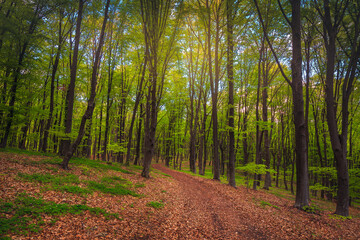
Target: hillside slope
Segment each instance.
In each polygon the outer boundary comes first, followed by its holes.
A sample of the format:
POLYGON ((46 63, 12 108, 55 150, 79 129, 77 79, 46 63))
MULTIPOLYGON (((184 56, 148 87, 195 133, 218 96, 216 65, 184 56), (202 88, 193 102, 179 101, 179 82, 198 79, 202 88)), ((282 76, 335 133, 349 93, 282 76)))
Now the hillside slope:
POLYGON ((83 159, 73 159, 70 172, 58 168, 59 158, 8 152, 0 152, 0 234, 1 238, 27 239, 230 239, 360 239, 360 226, 359 209, 350 209, 354 219, 336 219, 328 209, 312 214, 292 208, 292 201, 269 194, 263 191, 254 191, 241 187, 235 189, 215 181, 194 176, 171 170, 160 165, 154 165, 150 180, 140 177, 141 168, 136 166, 125 167, 115 164, 105 164, 95 161, 83 159))

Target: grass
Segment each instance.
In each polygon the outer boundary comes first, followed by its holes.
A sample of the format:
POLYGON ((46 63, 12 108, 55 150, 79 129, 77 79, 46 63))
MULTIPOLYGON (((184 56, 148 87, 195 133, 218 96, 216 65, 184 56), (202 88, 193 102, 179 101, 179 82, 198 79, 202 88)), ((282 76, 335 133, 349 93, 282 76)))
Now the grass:
POLYGON ((261 205, 264 209, 267 205, 268 206, 272 207, 276 209, 281 209, 279 207, 268 202, 261 200, 260 203, 260 207, 261 205))
MULTIPOLYGON (((41 226, 45 225, 43 218, 44 215, 53 216, 57 216, 67 214, 80 214, 85 211, 89 211, 93 214, 97 215, 102 214, 108 219, 111 218, 118 218, 118 214, 108 213, 106 210, 98 208, 93 208, 86 205, 80 205, 57 204, 53 202, 44 200, 40 198, 31 197, 26 193, 20 193, 14 201, 10 202, 0 201, 0 237, 10 233, 22 234, 26 234, 30 232, 37 232, 41 231, 41 226)), ((56 222, 56 217, 51 220, 52 224, 56 222)))
POLYGON ((134 187, 136 188, 140 188, 145 187, 145 184, 143 183, 137 183, 137 185, 136 183, 134 187))
POLYGON ((164 207, 164 206, 163 202, 159 201, 161 202, 155 201, 150 201, 152 202, 148 202, 146 205, 146 206, 151 207, 156 209, 160 209, 164 207))
POLYGON ((83 188, 78 186, 70 185, 63 185, 65 186, 61 186, 55 189, 63 192, 67 192, 75 194, 86 195, 92 193, 92 191, 91 190, 87 188, 83 188))
POLYGON ((35 151, 24 150, 17 148, 0 148, 0 152, 14 153, 19 154, 25 154, 29 155, 44 156, 53 157, 57 155, 50 153, 37 152, 35 151))
POLYGON ((123 169, 120 164, 116 163, 106 164, 97 160, 93 160, 84 158, 75 158, 75 157, 69 162, 79 166, 87 166, 87 167, 96 169, 101 170, 112 170, 127 174, 134 174, 133 172, 123 169))
POLYGON ((140 195, 129 189, 132 185, 131 182, 118 176, 106 176, 101 178, 100 182, 94 181, 87 181, 87 188, 83 188, 73 184, 79 184, 80 182, 78 176, 73 174, 53 175, 48 173, 42 174, 38 173, 30 174, 19 173, 18 176, 26 181, 37 182, 45 184, 51 184, 49 189, 76 194, 86 195, 91 193, 94 191, 99 191, 105 193, 109 193, 115 195, 129 195, 137 197, 140 195))
POLYGON ((126 183, 129 181, 118 176, 106 176, 102 178, 101 181, 101 182, 111 184, 113 184, 117 182, 122 182, 126 183))
POLYGON ((164 176, 172 178, 172 176, 161 171, 154 169, 152 169, 153 172, 164 176))
POLYGON ((43 174, 39 173, 30 174, 18 173, 18 176, 23 179, 27 181, 45 183, 50 183, 54 185, 62 185, 66 183, 72 183, 76 184, 80 183, 79 179, 77 175, 66 173, 68 174, 58 175, 52 175, 48 173, 43 174))
POLYGON ((107 185, 109 184, 100 183, 93 181, 89 181, 88 184, 89 189, 111 194, 116 195, 130 195, 135 197, 139 197, 140 195, 133 191, 129 189, 127 188, 129 187, 120 184, 116 184, 113 186, 107 185))

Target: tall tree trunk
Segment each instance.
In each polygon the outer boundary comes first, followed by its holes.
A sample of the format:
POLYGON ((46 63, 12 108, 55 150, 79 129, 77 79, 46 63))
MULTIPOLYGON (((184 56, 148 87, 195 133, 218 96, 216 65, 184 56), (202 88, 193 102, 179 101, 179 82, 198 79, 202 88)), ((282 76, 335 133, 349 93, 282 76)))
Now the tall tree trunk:
POLYGON ((140 108, 138 124, 137 134, 137 138, 136 149, 135 156, 134 165, 138 165, 139 163, 140 155, 140 151, 141 139, 142 126, 143 112, 143 105, 144 104, 140 103, 140 108))
POLYGON ((229 111, 228 117, 229 135, 229 162, 228 166, 229 185, 236 188, 235 177, 235 148, 234 125, 234 87, 233 64, 233 54, 234 50, 233 35, 233 17, 234 5, 232 0, 226 1, 227 21, 227 68, 228 81, 229 95, 228 99, 229 111))
MULTIPOLYGON (((70 134, 72 129, 73 111, 75 91, 75 86, 77 70, 78 60, 78 53, 81 34, 81 29, 82 17, 85 0, 79 0, 79 3, 77 15, 76 31, 75 36, 75 43, 73 52, 73 56, 70 69, 70 82, 67 89, 66 101, 65 110, 65 134, 68 135, 70 134)), ((62 141, 60 148, 60 154, 64 156, 69 150, 71 142, 70 136, 66 136, 68 137, 62 141)))
MULTIPOLYGON (((213 139, 213 162, 212 160, 213 168, 213 180, 220 180, 220 170, 219 151, 218 128, 217 104, 218 100, 218 93, 219 71, 219 63, 218 54, 219 46, 220 22, 219 24, 220 18, 218 11, 216 16, 215 43, 215 54, 214 59, 215 77, 213 77, 212 66, 213 62, 212 61, 211 33, 211 12, 209 4, 209 0, 206 0, 206 7, 208 10, 209 15, 208 18, 207 41, 209 69, 209 73, 211 93, 212 105, 213 139)), ((219 11, 220 6, 217 6, 219 11)))
POLYGON ((104 18, 99 39, 99 44, 96 52, 91 79, 91 84, 90 97, 88 101, 88 105, 86 110, 81 120, 78 136, 72 145, 71 145, 63 159, 62 166, 64 169, 68 169, 68 164, 71 158, 76 150, 82 139, 84 135, 85 131, 85 125, 87 120, 91 118, 95 107, 96 88, 98 75, 98 70, 100 66, 101 58, 102 47, 104 42, 105 30, 108 17, 108 13, 110 2, 110 0, 107 0, 105 8, 104 18))
POLYGON ((143 170, 141 174, 142 177, 149 178, 150 167, 155 146, 155 138, 157 122, 158 103, 161 93, 158 97, 158 91, 161 92, 163 82, 158 87, 158 66, 160 59, 159 52, 159 44, 166 27, 166 23, 169 15, 171 2, 170 0, 162 1, 158 0, 152 1, 148 1, 140 0, 141 8, 141 13, 145 38, 145 43, 148 50, 147 52, 147 56, 149 63, 149 70, 150 74, 149 81, 148 102, 146 105, 145 132, 143 170))
POLYGON ((301 209, 305 206, 309 206, 309 191, 308 168, 308 163, 306 131, 306 126, 304 114, 304 106, 302 82, 302 75, 301 30, 300 0, 295 0, 291 2, 292 8, 292 20, 291 24, 292 32, 292 62, 291 66, 292 72, 292 82, 293 104, 294 113, 295 135, 296 169, 297 186, 296 191, 295 207, 301 209))
MULTIPOLYGON (((147 63, 147 59, 145 56, 144 61, 143 67, 142 69, 142 73, 138 86, 135 103, 133 110, 130 126, 129 131, 127 148, 126 161, 126 165, 129 165, 131 156, 131 152, 130 154, 132 142, 133 129, 136 117, 136 113, 142 97, 143 95, 142 91, 144 79, 145 79, 145 75, 147 63)), ((141 111, 140 114, 138 115, 141 115, 141 111)))
MULTIPOLYGON (((337 204, 335 213, 344 216, 349 216, 349 181, 347 161, 346 157, 347 139, 343 137, 348 135, 343 131, 347 131, 347 122, 344 121, 348 115, 347 103, 342 102, 343 106, 342 113, 346 115, 342 123, 342 130, 343 134, 339 136, 336 114, 334 92, 334 74, 335 68, 336 46, 336 37, 339 22, 335 21, 339 20, 336 17, 334 23, 332 23, 332 18, 330 11, 330 4, 328 0, 324 0, 324 19, 323 17, 325 34, 324 38, 326 49, 326 77, 325 90, 326 114, 330 139, 335 161, 336 162, 338 186, 337 195, 337 204), (345 140, 345 143, 341 142, 345 140)), ((343 96, 343 101, 346 100, 346 96, 343 96)), ((338 13, 336 13, 336 14, 338 18, 338 13)))

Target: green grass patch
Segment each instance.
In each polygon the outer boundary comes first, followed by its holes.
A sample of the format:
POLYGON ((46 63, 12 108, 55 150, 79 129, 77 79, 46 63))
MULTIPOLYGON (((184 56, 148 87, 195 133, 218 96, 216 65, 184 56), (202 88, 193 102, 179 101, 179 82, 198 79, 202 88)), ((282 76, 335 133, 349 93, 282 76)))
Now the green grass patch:
POLYGON ((127 167, 135 170, 141 170, 144 168, 142 166, 136 165, 130 165, 127 167))
POLYGON ((164 207, 164 203, 160 201, 161 202, 155 201, 150 201, 152 202, 148 202, 146 205, 146 206, 151 207, 156 209, 160 209, 164 207))
POLYGON ((335 214, 332 214, 330 215, 329 216, 330 219, 343 220, 343 221, 346 220, 350 220, 353 218, 350 216, 347 217, 335 214))
MULTIPOLYGON (((38 198, 32 197, 25 193, 20 193, 13 202, 0 201, 0 237, 10 233, 21 234, 26 234, 30 232, 37 232, 41 231, 41 226, 45 224, 43 220, 43 215, 56 216, 67 214, 80 214, 87 210, 96 215, 102 214, 107 218, 118 218, 118 214, 108 213, 106 210, 98 208, 94 208, 84 205, 78 205, 58 204, 38 198)), ((58 219, 54 218, 50 221, 53 225, 58 219)))
POLYGON ((45 183, 50 183, 54 185, 62 185, 66 183, 71 183, 76 184, 80 183, 78 176, 73 174, 65 173, 67 174, 57 175, 52 175, 48 173, 42 174, 43 173, 26 174, 22 173, 18 173, 18 176, 23 179, 27 181, 45 183))
POLYGON ((139 197, 139 194, 129 189, 127 188, 129 187, 120 184, 116 184, 113 186, 107 185, 109 184, 100 183, 93 181, 89 181, 88 184, 89 189, 111 194, 116 195, 130 195, 135 197, 139 197))
POLYGON ((281 209, 279 207, 268 202, 261 200, 260 203, 260 207, 261 205, 264 209, 267 205, 268 206, 272 207, 276 209, 281 209))
POLYGON ((105 176, 107 177, 103 177, 101 180, 102 183, 113 184, 115 184, 117 182, 121 182, 125 183, 129 182, 127 180, 122 178, 118 176, 105 176))
POLYGON ((84 188, 78 186, 72 185, 66 185, 62 186, 56 187, 56 190, 58 190, 63 192, 67 192, 75 194, 86 195, 92 193, 92 191, 90 189, 84 188))
POLYGON ((103 170, 112 170, 120 172, 127 174, 134 174, 133 172, 126 170, 120 167, 120 164, 116 163, 107 164, 106 162, 100 162, 100 161, 83 158, 74 158, 69 162, 75 164, 75 165, 86 166, 90 168, 91 168, 103 170))
POLYGON ((27 162, 27 164, 34 166, 45 165, 43 164, 59 165, 62 163, 62 159, 58 158, 47 158, 45 159, 35 160, 27 162))
POLYGON ((134 187, 136 188, 140 188, 145 187, 145 184, 143 183, 137 183, 137 185, 136 183, 134 187))
POLYGON ((0 152, 5 152, 9 153, 22 154, 30 155, 43 156, 53 157, 57 155, 50 153, 46 153, 33 151, 25 150, 17 148, 0 148, 0 152))

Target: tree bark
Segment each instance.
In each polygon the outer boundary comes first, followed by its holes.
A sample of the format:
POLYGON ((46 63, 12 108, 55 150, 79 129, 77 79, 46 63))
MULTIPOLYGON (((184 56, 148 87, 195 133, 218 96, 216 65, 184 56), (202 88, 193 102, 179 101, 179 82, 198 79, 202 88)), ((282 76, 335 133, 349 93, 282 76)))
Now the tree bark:
MULTIPOLYGON (((65 110, 65 134, 68 135, 71 133, 72 127, 73 111, 75 92, 75 86, 77 70, 78 60, 78 53, 80 41, 81 33, 81 27, 82 19, 84 4, 87 0, 79 0, 79 4, 78 8, 75 38, 75 42, 70 70, 70 82, 67 89, 66 101, 65 110)), ((60 147, 60 153, 63 157, 70 150, 70 146, 71 142, 70 136, 67 136, 66 139, 62 140, 60 147)))
POLYGON ((234 87, 233 64, 233 55, 234 51, 233 34, 233 17, 234 5, 232 0, 226 1, 227 19, 227 34, 228 32, 227 41, 227 66, 228 82, 229 94, 228 98, 229 112, 228 116, 229 136, 229 162, 228 167, 229 185, 236 188, 235 177, 235 148, 234 125, 234 87))
POLYGON ((90 97, 88 101, 88 105, 86 111, 82 117, 80 126, 77 138, 67 151, 63 159, 62 166, 64 169, 68 169, 68 164, 71 158, 75 152, 83 137, 85 132, 86 121, 91 118, 95 107, 96 88, 98 75, 98 70, 100 66, 101 58, 102 47, 104 42, 105 30, 108 17, 108 13, 110 2, 110 0, 107 0, 105 8, 104 18, 99 39, 99 44, 96 52, 91 79, 91 84, 90 97))

